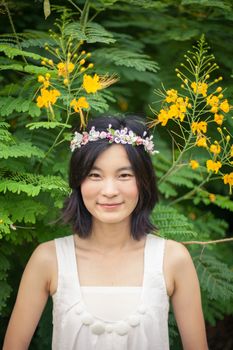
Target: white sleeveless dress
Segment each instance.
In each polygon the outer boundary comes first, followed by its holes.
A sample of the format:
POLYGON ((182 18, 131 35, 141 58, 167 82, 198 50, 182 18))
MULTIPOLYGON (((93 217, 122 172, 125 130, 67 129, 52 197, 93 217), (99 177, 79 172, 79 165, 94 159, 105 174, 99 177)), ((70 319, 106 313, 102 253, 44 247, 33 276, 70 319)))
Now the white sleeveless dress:
POLYGON ((58 284, 57 291, 53 296, 53 331, 52 350, 169 350, 168 323, 169 299, 166 290, 165 282, 163 274, 163 261, 165 241, 166 240, 148 233, 146 240, 144 252, 144 272, 142 289, 138 304, 133 311, 122 319, 112 321, 108 319, 101 318, 91 312, 88 308, 83 297, 82 288, 80 285, 75 254, 74 237, 70 236, 56 239, 55 241, 58 266, 58 284))

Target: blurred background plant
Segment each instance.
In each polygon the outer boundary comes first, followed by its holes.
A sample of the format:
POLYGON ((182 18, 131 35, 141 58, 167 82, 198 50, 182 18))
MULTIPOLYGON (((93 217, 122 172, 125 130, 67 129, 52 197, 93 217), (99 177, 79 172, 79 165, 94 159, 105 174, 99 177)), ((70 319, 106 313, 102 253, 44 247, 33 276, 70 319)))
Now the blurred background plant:
MULTIPOLYGON (((226 240, 221 244, 188 244, 200 278, 210 349, 229 349, 233 348, 231 334, 233 303, 232 242, 225 239, 232 237, 232 199, 231 195, 232 177, 232 68, 233 6, 230 0, 198 2, 194 0, 174 1, 103 0, 33 1, 20 2, 2 1, 0 5, 1 26, 0 51, 1 86, 0 91, 0 235, 0 285, 1 341, 14 303, 20 277, 27 260, 35 246, 40 242, 70 233, 70 229, 57 220, 64 199, 69 193, 67 182, 67 169, 69 158, 69 141, 74 130, 78 128, 84 128, 88 118, 104 113, 123 113, 147 115, 146 119, 154 132, 156 147, 160 152, 153 160, 157 174, 161 199, 152 216, 163 236, 180 241, 201 241, 226 240), (215 57, 208 50, 207 40, 215 57)), ((34 337, 31 349, 50 349, 51 325, 51 303, 49 303, 34 337)), ((170 316, 171 349, 181 349, 174 318, 170 316)))

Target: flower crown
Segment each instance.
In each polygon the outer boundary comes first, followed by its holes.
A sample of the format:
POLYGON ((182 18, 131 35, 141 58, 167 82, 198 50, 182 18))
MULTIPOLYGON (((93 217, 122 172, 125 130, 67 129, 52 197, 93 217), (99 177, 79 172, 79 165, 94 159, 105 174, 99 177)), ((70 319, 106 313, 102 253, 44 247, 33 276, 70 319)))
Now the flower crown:
POLYGON ((143 134, 143 137, 136 135, 132 130, 128 130, 126 127, 120 130, 116 130, 112 129, 112 125, 110 123, 106 131, 96 131, 94 125, 89 132, 84 132, 80 133, 76 132, 70 146, 72 152, 77 148, 79 148, 89 142, 96 141, 102 139, 107 139, 109 143, 124 144, 131 144, 132 146, 136 146, 143 145, 146 152, 150 154, 160 153, 156 150, 154 150, 153 136, 145 137, 147 133, 146 130, 143 134))

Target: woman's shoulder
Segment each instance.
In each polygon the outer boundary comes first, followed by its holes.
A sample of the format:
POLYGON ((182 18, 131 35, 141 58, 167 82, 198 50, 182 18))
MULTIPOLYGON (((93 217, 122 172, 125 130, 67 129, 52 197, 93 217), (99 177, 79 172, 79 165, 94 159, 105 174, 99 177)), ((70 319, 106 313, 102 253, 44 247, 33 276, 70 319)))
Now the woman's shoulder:
POLYGON ((48 272, 55 264, 56 266, 56 251, 54 239, 49 241, 41 243, 36 247, 32 253, 28 263, 30 265, 28 266, 36 267, 41 270, 45 268, 48 272))
POLYGON ((188 250, 185 245, 181 242, 178 242, 174 240, 168 239, 167 241, 166 239, 166 244, 165 253, 166 259, 170 262, 171 266, 174 266, 175 268, 184 266, 183 265, 183 264, 192 262, 192 259, 188 250))
POLYGON ((166 241, 165 258, 165 263, 167 267, 167 269, 174 277, 178 274, 186 273, 188 272, 192 272, 194 268, 194 266, 191 255, 186 247, 183 243, 177 242, 170 239, 166 241))

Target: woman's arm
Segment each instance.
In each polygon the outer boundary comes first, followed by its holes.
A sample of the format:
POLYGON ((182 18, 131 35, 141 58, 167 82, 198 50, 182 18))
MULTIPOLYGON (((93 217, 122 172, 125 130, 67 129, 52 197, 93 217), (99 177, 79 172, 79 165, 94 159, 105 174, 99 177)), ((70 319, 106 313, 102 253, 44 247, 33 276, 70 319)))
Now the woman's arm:
POLYGON ((168 259, 171 272, 170 276, 173 276, 173 284, 174 288, 171 297, 174 312, 181 338, 184 350, 208 350, 205 327, 202 309, 199 282, 193 262, 189 253, 185 247, 181 244, 173 241, 168 241, 167 244, 166 255, 168 259))
POLYGON ((54 269, 54 262, 56 259, 54 244, 52 241, 47 243, 44 243, 37 247, 32 255, 26 267, 22 277, 16 301, 10 320, 4 341, 3 350, 24 350, 28 349, 32 337, 37 326, 50 292, 52 277, 52 272, 54 269))

